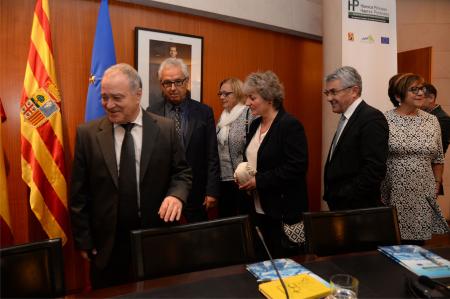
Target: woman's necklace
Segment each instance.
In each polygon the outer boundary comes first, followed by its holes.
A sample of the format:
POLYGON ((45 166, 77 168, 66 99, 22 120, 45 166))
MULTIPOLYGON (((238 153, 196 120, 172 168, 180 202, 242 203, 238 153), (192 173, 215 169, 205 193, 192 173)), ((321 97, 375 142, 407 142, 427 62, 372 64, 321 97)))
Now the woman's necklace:
POLYGON ((263 118, 260 125, 259 139, 259 143, 261 143, 265 135, 270 128, 278 112, 279 111, 274 111, 276 112, 272 115, 266 118, 263 118))
POLYGON ((258 135, 258 140, 259 144, 261 144, 265 134, 265 131, 263 134, 262 129, 260 126, 260 131, 258 135))
POLYGON ((267 132, 270 128, 272 121, 268 122, 264 124, 262 122, 260 126, 259 137, 259 143, 261 143, 263 139, 267 132))

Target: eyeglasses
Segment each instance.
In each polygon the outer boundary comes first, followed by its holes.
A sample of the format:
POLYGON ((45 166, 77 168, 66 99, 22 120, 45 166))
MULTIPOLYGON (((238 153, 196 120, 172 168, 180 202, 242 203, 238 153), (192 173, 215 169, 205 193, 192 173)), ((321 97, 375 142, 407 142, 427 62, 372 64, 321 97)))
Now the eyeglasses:
POLYGON ((425 86, 415 86, 417 87, 412 87, 407 90, 409 91, 416 95, 420 92, 418 91, 422 91, 423 94, 426 94, 427 92, 427 90, 425 86))
POLYGON ((327 90, 325 89, 323 92, 325 96, 331 96, 329 95, 335 96, 340 92, 353 87, 355 86, 349 86, 338 90, 333 89, 327 90))
POLYGON ((183 85, 187 79, 188 78, 183 78, 185 79, 178 79, 173 81, 169 80, 162 81, 161 83, 163 87, 167 89, 172 87, 172 85, 175 85, 175 87, 179 87, 183 86, 183 85))
POLYGON ((231 94, 233 94, 233 92, 221 92, 219 91, 217 95, 220 97, 223 96, 226 98, 227 97, 231 94))

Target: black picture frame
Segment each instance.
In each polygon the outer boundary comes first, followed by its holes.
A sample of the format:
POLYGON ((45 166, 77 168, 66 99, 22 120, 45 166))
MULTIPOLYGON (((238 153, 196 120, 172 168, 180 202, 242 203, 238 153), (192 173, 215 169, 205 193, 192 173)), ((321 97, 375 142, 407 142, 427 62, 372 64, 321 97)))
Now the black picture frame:
POLYGON ((172 47, 176 47, 176 57, 181 58, 188 67, 190 78, 188 88, 192 99, 202 102, 203 48, 203 37, 199 36, 178 33, 151 29, 145 28, 135 27, 135 66, 142 80, 143 87, 142 92, 141 106, 145 109, 150 105, 163 101, 157 72, 162 61, 174 54, 172 47))

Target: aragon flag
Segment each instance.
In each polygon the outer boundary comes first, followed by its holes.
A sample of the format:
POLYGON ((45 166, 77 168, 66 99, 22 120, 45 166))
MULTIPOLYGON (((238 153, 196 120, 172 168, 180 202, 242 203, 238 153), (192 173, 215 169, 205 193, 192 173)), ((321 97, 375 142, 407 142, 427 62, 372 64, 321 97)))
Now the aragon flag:
POLYGON ((11 226, 7 186, 6 175, 6 170, 4 161, 4 157, 2 139, 2 124, 6 119, 6 115, 3 108, 2 103, 0 98, 0 154, 0 247, 4 247, 9 246, 13 244, 13 236, 11 226))
POLYGON ((23 91, 20 103, 21 145, 22 178, 30 189, 30 206, 45 231, 50 238, 60 237, 65 245, 69 232, 69 217, 67 203, 67 193, 66 172, 64 158, 62 118, 61 111, 61 98, 58 90, 53 55, 50 27, 50 18, 48 0, 37 0, 34 13, 30 46, 26 68, 23 91))

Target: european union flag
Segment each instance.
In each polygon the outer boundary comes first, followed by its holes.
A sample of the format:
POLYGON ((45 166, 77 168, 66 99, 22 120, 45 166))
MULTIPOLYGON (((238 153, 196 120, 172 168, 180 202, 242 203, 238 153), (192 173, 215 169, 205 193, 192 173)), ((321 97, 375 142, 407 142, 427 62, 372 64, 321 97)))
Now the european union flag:
POLYGON ((91 65, 91 71, 89 79, 89 84, 85 114, 85 121, 89 121, 96 118, 103 116, 105 113, 101 104, 101 82, 104 71, 112 65, 116 64, 115 50, 107 0, 102 0, 100 6, 93 49, 91 65))

